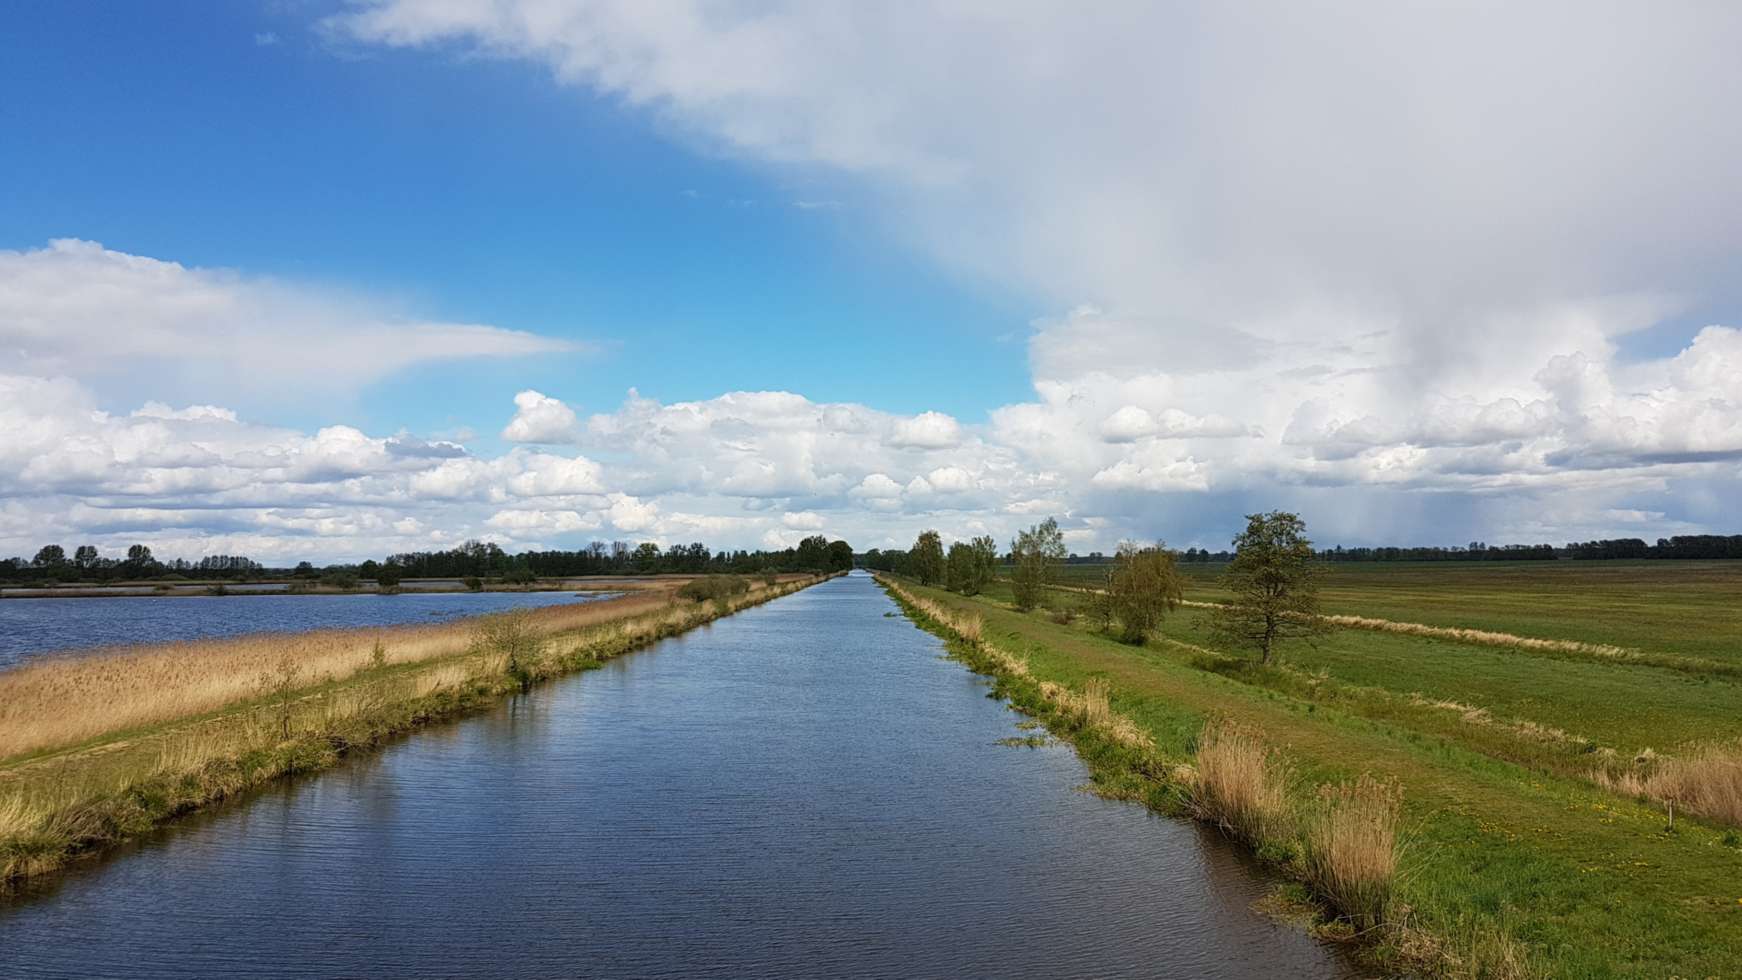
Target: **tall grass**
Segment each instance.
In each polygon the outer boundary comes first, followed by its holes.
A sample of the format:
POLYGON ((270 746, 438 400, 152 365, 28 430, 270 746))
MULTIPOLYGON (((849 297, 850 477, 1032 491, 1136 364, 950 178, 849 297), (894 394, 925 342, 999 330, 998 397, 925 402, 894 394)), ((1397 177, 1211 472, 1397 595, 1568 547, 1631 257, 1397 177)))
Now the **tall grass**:
MULTIPOLYGON (((72 854, 136 836, 169 819, 286 774, 333 765, 344 753, 521 689, 538 680, 601 661, 731 612, 786 594, 818 580, 808 578, 759 588, 717 604, 673 604, 665 593, 576 607, 555 607, 401 631, 356 631, 298 638, 304 642, 274 652, 260 637, 241 641, 169 645, 95 664, 69 659, 41 666, 21 689, 41 697, 47 692, 72 692, 83 711, 147 687, 151 679, 179 680, 197 674, 200 654, 211 653, 215 669, 238 672, 224 684, 193 685, 130 716, 161 718, 176 705, 210 705, 222 693, 238 699, 217 713, 166 717, 175 723, 97 744, 20 759, 0 768, 0 883, 54 869, 72 854), (313 674, 295 654, 311 651, 315 664, 348 668, 348 679, 313 674), (43 685, 50 668, 65 670, 74 680, 43 685)), ((36 703, 59 738, 101 728, 99 719, 55 726, 52 704, 36 703)))
POLYGON ((1255 846, 1285 840, 1293 835, 1294 821, 1289 795, 1292 776, 1285 762, 1271 751, 1257 736, 1222 722, 1208 722, 1199 737, 1193 782, 1189 788, 1192 810, 1201 819, 1217 824, 1226 832, 1255 846))
POLYGON ((1660 756, 1650 752, 1642 753, 1635 761, 1633 768, 1618 773, 1605 770, 1593 772, 1593 780, 1605 788, 1620 794, 1651 799, 1720 823, 1742 828, 1742 743, 1704 745, 1681 757, 1660 756))
POLYGON ((1378 927, 1386 921, 1399 862, 1399 791, 1396 785, 1365 775, 1352 782, 1320 787, 1321 810, 1308 822, 1302 838, 1304 865, 1308 882, 1362 932, 1378 927))
MULTIPOLYGON (((101 736, 204 714, 262 696, 262 682, 291 664, 302 687, 345 679, 382 666, 416 664, 464 654, 475 642, 475 626, 459 621, 441 624, 251 636, 138 646, 76 656, 43 658, 0 674, 0 760, 81 743, 101 736)), ((661 609, 669 602, 664 594, 641 594, 603 601, 525 610, 526 629, 539 636, 548 636, 661 609)))
POLYGON ((1290 764, 1257 733, 1214 719, 1200 732, 1191 764, 1168 764, 1156 755, 1154 739, 1130 718, 1114 710, 1112 680, 1101 676, 1088 678, 1080 692, 1054 681, 1034 678, 1029 664, 986 640, 983 620, 911 592, 900 582, 880 574, 879 581, 906 607, 970 646, 979 664, 1018 684, 1008 690, 1020 704, 1048 719, 1049 726, 1064 735, 1086 732, 1136 751, 1122 757, 1123 776, 1173 785, 1183 790, 1189 812, 1247 843, 1306 882, 1331 910, 1362 932, 1394 923, 1390 914, 1401 851, 1398 825, 1401 800, 1397 786, 1364 775, 1352 782, 1319 787, 1316 796, 1302 796, 1290 764))

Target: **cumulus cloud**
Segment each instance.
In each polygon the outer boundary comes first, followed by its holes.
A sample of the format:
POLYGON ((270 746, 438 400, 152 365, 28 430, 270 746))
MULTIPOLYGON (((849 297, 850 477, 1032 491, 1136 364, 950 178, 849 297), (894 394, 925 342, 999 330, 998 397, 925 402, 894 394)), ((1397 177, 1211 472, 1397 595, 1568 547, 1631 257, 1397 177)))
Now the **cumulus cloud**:
POLYGON ((39 527, 141 526, 203 499, 240 531, 320 535, 350 526, 362 541, 447 533, 704 535, 734 542, 786 542, 812 514, 859 545, 905 544, 921 526, 998 534, 1057 513, 1075 545, 1106 547, 1123 535, 1219 546, 1242 511, 1297 506, 1327 540, 1537 540, 1726 527, 1742 472, 1742 332, 1722 316, 1664 357, 1639 357, 1635 333, 1736 303, 1742 129, 1728 124, 1727 93, 1742 88, 1742 9, 1733 5, 1535 4, 1101 5, 1093 18, 1052 3, 901 5, 831 2, 361 0, 324 24, 335 40, 526 60, 567 84, 611 96, 714 150, 804 173, 807 185, 879 204, 849 212, 974 282, 1002 283, 1041 313, 1027 341, 1034 396, 963 421, 937 411, 903 416, 771 390, 665 404, 632 392, 619 408, 582 417, 558 392, 522 391, 501 435, 518 447, 483 460, 453 443, 335 426, 310 434, 252 427, 197 384, 199 405, 106 416, 76 378, 126 387, 133 372, 256 378, 298 393, 312 383, 360 384, 420 360, 550 351, 551 340, 489 327, 423 321, 315 290, 68 243, 0 256, 0 426, 0 462, 22 489, 0 498, 0 535, 15 541, 39 527))
MULTIPOLYGON (((1675 511, 1676 487, 1736 479, 1733 329, 1711 326, 1674 358, 1640 361, 1624 356, 1626 336, 1702 304, 1734 302, 1738 241, 1724 216, 1742 211, 1742 188, 1729 171, 1742 146, 1723 94, 1742 86, 1742 7, 1561 3, 1506 5, 1265 4, 1252 8, 1113 3, 1091 17, 1055 4, 900 6, 821 2, 639 4, 602 0, 552 7, 536 0, 368 1, 326 23, 331 33, 364 44, 456 48, 543 65, 558 82, 610 93, 705 141, 752 160, 807 167, 881 197, 890 232, 966 275, 1003 282, 1066 314, 1037 321, 1029 346, 1037 398, 995 410, 981 442, 1021 462, 1030 487, 997 483, 1004 502, 1054 499, 1111 530, 1198 520, 1180 495, 1216 494, 1227 511, 1248 501, 1320 504, 1317 488, 1350 487, 1366 513, 1489 535, 1533 528, 1517 514, 1553 505, 1564 533, 1595 526, 1642 494, 1675 511)), ((847 494, 868 507, 939 492, 930 470, 879 466, 900 492, 857 473, 847 494)), ((888 429, 885 445, 938 451, 953 445, 946 420, 919 416, 888 429)), ((740 486, 834 494, 827 481, 779 482, 744 472, 740 486)))
POLYGON ((516 413, 502 432, 502 438, 513 442, 534 443, 564 443, 574 441, 577 434, 576 415, 568 406, 535 390, 525 390, 515 396, 516 413))
POLYGON ((490 326, 425 320, 335 291, 115 251, 93 242, 62 238, 41 248, 0 252, 0 371, 42 377, 70 375, 119 397, 161 398, 164 392, 199 391, 207 397, 255 400, 355 392, 359 387, 417 365, 475 358, 513 357, 578 350, 572 342, 490 326))
POLYGON ((946 414, 934 411, 928 411, 909 419, 901 419, 894 424, 888 441, 889 445, 899 448, 942 449, 956 445, 961 439, 960 426, 956 419, 946 414))

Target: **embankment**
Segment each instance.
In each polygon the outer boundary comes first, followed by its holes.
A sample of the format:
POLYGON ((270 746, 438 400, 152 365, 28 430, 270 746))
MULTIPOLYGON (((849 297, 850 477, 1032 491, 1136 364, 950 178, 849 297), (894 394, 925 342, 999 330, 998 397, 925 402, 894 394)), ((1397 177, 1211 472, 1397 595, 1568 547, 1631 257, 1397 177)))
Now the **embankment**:
POLYGON ((546 678, 590 667, 668 636, 823 581, 809 575, 749 586, 698 603, 669 591, 634 594, 610 601, 517 611, 438 625, 261 636, 139 648, 106 656, 46 661, 0 675, 0 884, 36 876, 272 780, 332 766, 349 753, 494 701, 546 678))

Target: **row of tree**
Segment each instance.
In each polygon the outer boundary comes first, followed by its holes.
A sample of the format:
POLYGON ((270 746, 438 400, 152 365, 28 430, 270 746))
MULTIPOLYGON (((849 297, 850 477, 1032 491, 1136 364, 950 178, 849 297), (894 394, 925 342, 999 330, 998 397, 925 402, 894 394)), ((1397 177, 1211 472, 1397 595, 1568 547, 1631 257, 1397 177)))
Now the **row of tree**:
POLYGON ((814 534, 791 548, 776 550, 724 550, 715 552, 699 542, 662 549, 657 543, 595 542, 575 551, 528 551, 510 555, 494 542, 470 541, 445 551, 403 553, 355 564, 340 563, 318 567, 304 560, 292 568, 270 568, 242 556, 213 555, 194 561, 157 561, 145 545, 132 545, 125 559, 102 557, 94 546, 80 546, 69 556, 61 545, 42 547, 33 559, 14 558, 0 561, 0 582, 106 582, 172 578, 192 578, 240 581, 287 577, 336 585, 363 579, 391 588, 404 578, 497 579, 521 583, 543 577, 576 577, 596 575, 686 574, 842 571, 853 567, 853 552, 849 543, 814 534))
MULTIPOLYGON (((1297 514, 1277 511, 1249 516, 1246 528, 1234 538, 1220 582, 1233 598, 1210 609, 1205 623, 1224 645, 1255 651, 1266 664, 1283 641, 1323 631, 1325 622, 1319 611, 1319 576, 1324 566, 1297 514)), ((1159 542, 1151 546, 1128 541, 1120 544, 1097 588, 1088 589, 1086 608, 1104 630, 1130 643, 1143 644, 1182 602, 1186 580, 1179 567, 1182 555, 1159 542)), ((996 545, 989 537, 953 544, 946 555, 937 530, 923 531, 908 551, 871 551, 861 561, 869 567, 914 577, 923 585, 939 585, 967 595, 977 594, 995 577, 996 545)), ((1041 607, 1058 583, 1058 571, 1069 559, 1057 521, 1051 518, 1016 534, 1007 557, 1014 606, 1025 612, 1041 607)))
POLYGON ((18 557, 0 560, 0 581, 35 580, 106 582, 175 576, 234 580, 256 577, 264 570, 261 564, 243 556, 219 555, 209 556, 193 561, 178 559, 159 561, 153 555, 148 545, 136 544, 129 547, 124 557, 103 556, 94 545, 77 546, 70 555, 61 545, 48 545, 41 548, 31 560, 18 557))

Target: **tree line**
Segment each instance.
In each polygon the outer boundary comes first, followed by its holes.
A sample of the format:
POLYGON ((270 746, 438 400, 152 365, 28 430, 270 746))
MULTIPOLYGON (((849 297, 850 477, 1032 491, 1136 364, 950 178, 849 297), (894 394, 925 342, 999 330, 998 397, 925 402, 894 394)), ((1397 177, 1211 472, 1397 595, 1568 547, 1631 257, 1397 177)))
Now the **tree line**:
MULTIPOLYGON (((1282 643, 1323 631, 1327 627, 1319 609, 1319 577, 1324 566, 1297 514, 1277 511, 1248 515, 1246 528, 1235 537, 1219 582, 1233 599, 1213 606, 1202 623, 1224 646, 1256 652, 1261 665, 1270 663, 1282 643)), ((1102 580, 1088 590, 1081 607, 1097 620, 1101 630, 1129 643, 1143 645, 1182 602, 1186 581, 1180 566, 1182 555, 1160 542, 1150 545, 1125 540, 1105 565, 1102 580)), ((997 576, 996 544, 990 536, 955 542, 946 552, 938 531, 926 530, 907 551, 874 549, 860 558, 863 565, 971 596, 980 592, 997 576)), ((1070 561, 1061 530, 1053 517, 1017 533, 1005 558, 1013 605, 1023 613, 1046 607, 1059 584, 1059 570, 1070 561)), ((1055 621, 1066 626, 1078 615, 1079 606, 1064 602, 1050 610, 1055 621)))
POLYGON ((44 545, 31 560, 20 557, 0 560, 0 581, 90 583, 185 578, 250 581, 273 578, 320 581, 338 586, 364 579, 391 586, 406 578, 496 579, 519 583, 543 577, 576 577, 606 575, 691 574, 838 571, 853 568, 853 550, 848 542, 814 534, 786 550, 712 550, 700 542, 662 548, 658 543, 595 542, 574 551, 526 551, 512 555, 493 542, 471 540, 449 550, 393 554, 379 561, 318 565, 305 561, 290 567, 269 567, 243 556, 215 555, 195 560, 157 561, 147 545, 131 545, 124 558, 103 557, 93 545, 78 546, 70 556, 61 545, 44 545))

